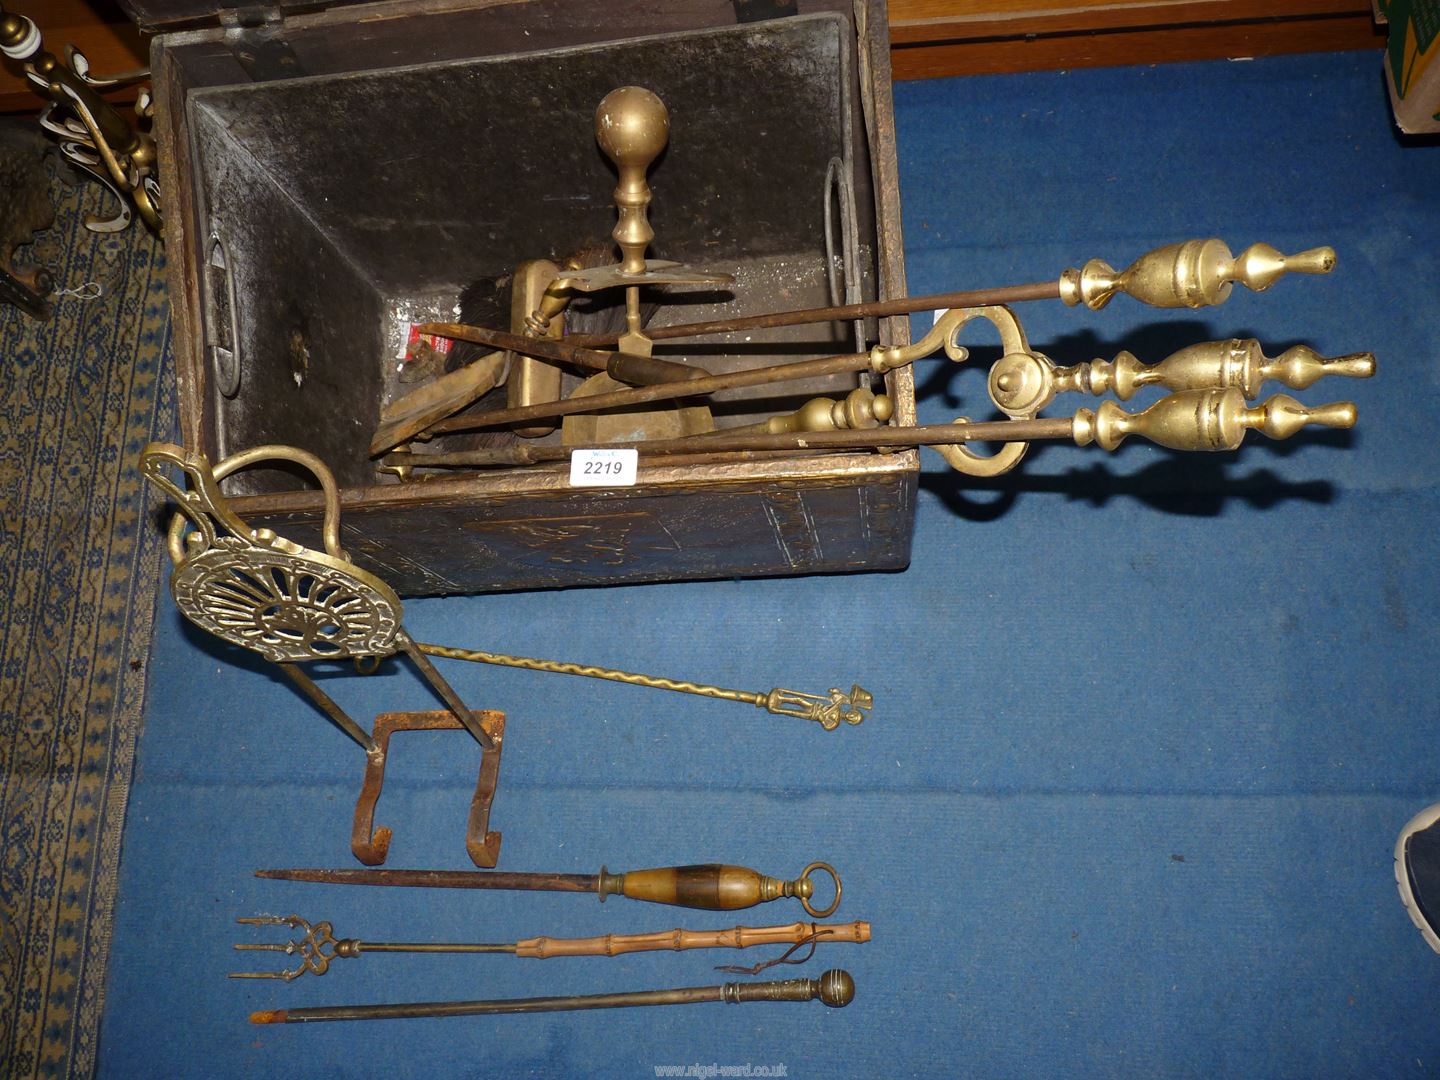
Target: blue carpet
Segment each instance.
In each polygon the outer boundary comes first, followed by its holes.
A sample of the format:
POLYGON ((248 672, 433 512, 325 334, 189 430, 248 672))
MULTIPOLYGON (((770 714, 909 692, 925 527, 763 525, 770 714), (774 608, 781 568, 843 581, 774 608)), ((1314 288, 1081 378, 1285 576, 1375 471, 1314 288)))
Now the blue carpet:
MULTIPOLYGON (((90 1076, 94 1070, 127 793, 140 722, 163 542, 148 524, 155 501, 134 467, 134 456, 150 439, 174 437, 175 409, 163 257, 157 241, 140 226, 118 235, 90 233, 83 224, 88 215, 113 215, 114 199, 103 188, 52 167, 49 194, 57 216, 23 259, 52 269, 58 288, 95 293, 93 300, 71 293, 58 298, 49 321, 35 321, 12 306, 0 305, 0 1077, 90 1076)), ((36 125, 33 136, 42 149, 47 141, 36 125)))
MULTIPOLYGON (((578 680, 445 664, 464 697, 510 716, 495 826, 505 833, 502 868, 584 872, 717 859, 788 877, 813 858, 834 862, 846 880, 840 918, 874 921, 872 945, 826 947, 803 972, 848 967, 859 985, 853 1006, 756 1005, 280 1028, 247 1025, 251 1009, 330 1003, 518 996, 706 984, 746 954, 692 953, 542 962, 504 957, 363 957, 294 984, 229 982, 236 915, 295 912, 367 939, 490 940, 790 921, 801 914, 783 903, 727 917, 577 896, 362 890, 252 880, 255 866, 350 864, 345 842, 362 759, 269 669, 190 629, 162 606, 125 842, 99 1071, 105 1076, 653 1076, 656 1064, 782 1065, 789 1077, 909 1075, 1420 1075, 1440 1071, 1440 959, 1422 943, 1395 896, 1390 851, 1401 824, 1440 793, 1434 700, 1440 685, 1433 539, 1440 415, 1434 407, 1440 147, 1402 144, 1392 133, 1377 56, 1340 55, 901 84, 895 92, 911 292, 1041 279, 1095 255, 1119 264, 1160 243, 1191 236, 1338 248, 1341 268, 1328 279, 1290 279, 1205 313, 1158 313, 1121 298, 1102 314, 1031 304, 1022 311, 1033 345, 1065 363, 1130 349, 1149 362, 1192 340, 1258 335, 1272 354, 1302 340, 1331 355, 1373 347, 1381 372, 1370 384, 1331 380, 1301 395, 1311 402, 1354 396, 1362 426, 1203 458, 1128 443, 1117 455, 1046 446, 1013 477, 967 484, 927 454, 912 568, 901 574, 673 585, 411 602, 406 615, 416 638, 663 673, 743 687, 866 685, 877 695, 874 719, 834 734, 726 704, 578 680)), ((457 866, 474 761, 461 735, 413 736, 394 764, 378 819, 397 825, 391 866, 457 866)), ((978 332, 974 371, 926 363, 922 420, 977 412, 986 358, 978 332)), ((431 706, 408 673, 326 682, 356 714, 431 706)))

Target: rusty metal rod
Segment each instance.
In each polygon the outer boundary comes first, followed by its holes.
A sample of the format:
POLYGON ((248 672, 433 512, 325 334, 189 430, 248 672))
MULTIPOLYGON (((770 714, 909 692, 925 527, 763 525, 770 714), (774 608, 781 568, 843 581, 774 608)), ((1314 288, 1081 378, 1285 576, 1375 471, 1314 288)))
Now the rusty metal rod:
MULTIPOLYGON (((721 334, 749 329, 771 328, 875 317, 884 317, 947 308, 974 307, 1060 298, 1059 281, 1048 281, 1021 285, 965 291, 755 315, 662 327, 646 327, 646 336, 654 340, 721 334)), ((618 341, 619 332, 602 335, 576 335, 565 338, 568 343, 589 347, 611 345, 618 341)))
POLYGON ((847 1006, 855 996, 854 979, 844 970, 832 969, 817 979, 799 979, 632 992, 514 999, 315 1007, 258 1011, 250 1014, 250 1023, 261 1024, 529 1013, 721 1002, 735 1004, 750 1002, 819 1000, 832 1009, 847 1006))
POLYGON ((277 665, 291 680, 325 715, 369 754, 379 753, 379 748, 373 737, 367 733, 294 662, 282 662, 277 665))
POLYGON ((726 390, 870 369, 871 357, 869 352, 834 356, 694 378, 684 382, 673 381, 607 393, 479 414, 456 416, 434 423, 429 430, 434 434, 505 426, 545 418, 600 411, 606 409, 709 394, 726 390))
POLYGON ((506 350, 608 374, 618 381, 639 385, 666 384, 702 378, 708 374, 704 369, 673 361, 627 352, 599 351, 556 340, 514 334, 503 331, 457 323, 433 322, 416 327, 419 333, 473 342, 494 349, 506 350))
POLYGON ((439 672, 433 663, 403 629, 396 636, 396 641, 432 688, 442 699, 456 719, 476 740, 484 751, 490 751, 496 748, 495 740, 484 729, 477 716, 468 709, 455 691, 439 672))
POLYGON ((863 449, 944 445, 974 441, 1016 442, 1073 438, 1074 424, 1072 417, 1036 419, 835 431, 768 434, 754 433, 732 436, 719 433, 670 439, 645 440, 629 444, 587 444, 576 446, 528 445, 471 451, 428 454, 391 453, 382 460, 385 466, 408 466, 412 468, 470 468, 525 465, 568 460, 574 450, 596 447, 632 446, 642 455, 700 454, 745 451, 774 451, 863 449))

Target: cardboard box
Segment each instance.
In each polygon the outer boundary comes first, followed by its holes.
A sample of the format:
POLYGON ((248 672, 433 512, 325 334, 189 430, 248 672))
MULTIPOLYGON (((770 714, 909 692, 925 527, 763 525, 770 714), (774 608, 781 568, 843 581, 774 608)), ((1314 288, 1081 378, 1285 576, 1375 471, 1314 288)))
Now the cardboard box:
POLYGON ((1402 131, 1414 134, 1440 132, 1440 0, 1373 0, 1377 21, 1389 25, 1389 36, 1385 64, 1386 79, 1397 124, 1402 131))

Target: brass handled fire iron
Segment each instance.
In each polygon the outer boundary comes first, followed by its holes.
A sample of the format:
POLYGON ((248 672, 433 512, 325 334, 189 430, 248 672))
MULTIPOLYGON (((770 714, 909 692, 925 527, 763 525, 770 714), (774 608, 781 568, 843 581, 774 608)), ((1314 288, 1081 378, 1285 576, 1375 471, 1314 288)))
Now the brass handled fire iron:
POLYGON ((733 1004, 752 1002, 803 1002, 818 1000, 832 1008, 846 1007, 855 996, 854 979, 844 970, 832 969, 817 979, 799 979, 619 993, 481 1001, 319 1007, 256 1011, 249 1016, 253 1024, 265 1024, 526 1013, 721 1002, 733 1004))
MULTIPOLYGON (((1033 348, 1011 308, 993 304, 946 311, 920 340, 910 345, 877 345, 867 353, 822 358, 640 388, 486 417, 487 426, 592 407, 614 407, 852 371, 890 372, 938 352, 960 364, 970 357, 957 335, 975 319, 990 322, 1000 334, 1003 355, 989 373, 990 398, 1008 421, 973 423, 965 416, 948 425, 890 427, 888 399, 859 390, 873 401, 851 418, 830 399, 817 399, 795 413, 761 424, 694 437, 640 441, 634 446, 643 455, 929 446, 941 454, 953 469, 973 476, 997 476, 1017 466, 1031 441, 1062 438, 1113 450, 1124 437, 1135 434, 1177 451, 1235 450, 1249 429, 1283 440, 1309 425, 1348 429, 1356 423, 1355 405, 1344 401, 1309 408, 1282 394, 1252 409, 1244 405, 1270 379, 1300 390, 1329 375, 1368 379, 1375 371, 1374 355, 1361 352, 1328 360, 1306 346, 1295 346, 1270 359, 1251 338, 1192 345, 1151 368, 1124 352, 1113 361, 1061 367, 1033 348), (1038 416, 1059 392, 1115 392, 1123 399, 1149 384, 1177 391, 1142 413, 1129 415, 1112 402, 1059 419, 1038 416), (984 441, 1004 444, 995 453, 983 455, 968 445, 984 441)), ((529 464, 563 459, 573 448, 526 447, 390 457, 392 467, 463 468, 529 464)), ((1151 253, 1173 262, 1185 244, 1151 253)), ((465 327, 465 336, 484 340, 489 332, 465 327)))

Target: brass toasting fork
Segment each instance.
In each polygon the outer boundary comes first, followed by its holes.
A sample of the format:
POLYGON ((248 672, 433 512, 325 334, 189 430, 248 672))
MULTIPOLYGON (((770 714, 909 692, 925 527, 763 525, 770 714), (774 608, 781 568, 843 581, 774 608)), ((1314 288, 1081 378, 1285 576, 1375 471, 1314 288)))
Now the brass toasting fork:
POLYGON ((350 938, 335 938, 331 922, 323 921, 312 924, 294 914, 287 916, 237 917, 237 923, 253 926, 288 926, 302 935, 281 943, 237 943, 235 950, 278 952, 297 958, 297 964, 279 971, 230 973, 230 978, 295 980, 305 974, 325 975, 332 960, 358 957, 365 953, 502 954, 541 959, 578 956, 617 956, 634 952, 723 948, 742 949, 766 944, 863 943, 870 941, 870 923, 861 921, 831 925, 802 922, 768 927, 737 927, 710 931, 676 929, 645 934, 611 934, 587 938, 534 937, 506 943, 445 943, 373 942, 350 938))

